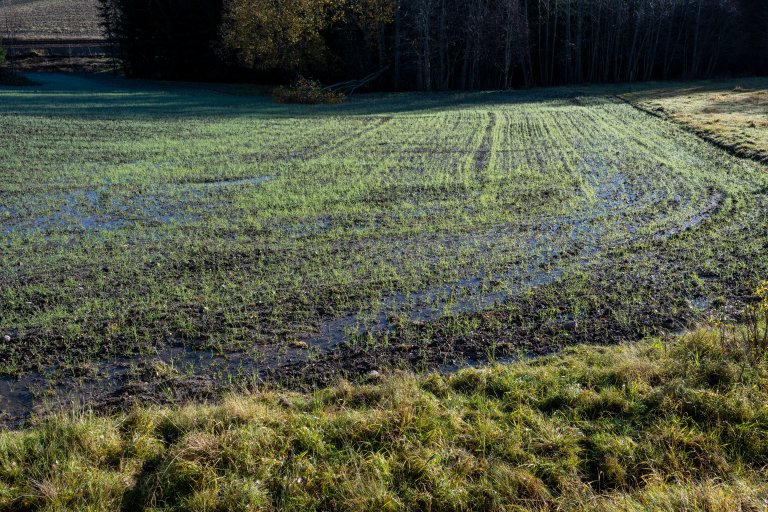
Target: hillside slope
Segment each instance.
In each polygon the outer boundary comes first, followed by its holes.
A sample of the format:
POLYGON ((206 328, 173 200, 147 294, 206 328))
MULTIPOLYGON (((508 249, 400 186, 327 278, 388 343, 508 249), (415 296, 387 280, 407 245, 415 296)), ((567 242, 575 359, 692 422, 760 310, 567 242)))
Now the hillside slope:
POLYGON ((38 39, 101 38, 102 32, 100 27, 96 0, 15 0, 13 1, 0 3, 0 23, 3 29, 3 38, 7 38, 11 35, 15 38, 38 39))

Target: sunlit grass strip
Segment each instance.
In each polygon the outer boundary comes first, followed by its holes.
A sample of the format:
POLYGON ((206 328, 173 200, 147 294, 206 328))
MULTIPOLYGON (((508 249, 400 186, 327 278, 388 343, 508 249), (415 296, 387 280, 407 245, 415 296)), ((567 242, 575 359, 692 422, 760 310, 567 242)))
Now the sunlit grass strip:
POLYGON ((119 508, 165 510, 500 510, 560 509, 569 510, 729 510, 761 507, 768 487, 764 469, 768 460, 768 361, 748 349, 741 334, 724 334, 716 329, 704 329, 671 341, 656 340, 610 348, 582 347, 542 360, 461 371, 453 376, 394 374, 368 386, 344 383, 310 394, 267 391, 227 398, 220 404, 165 409, 143 408, 113 418, 84 414, 52 417, 24 431, 0 433, 0 509, 114 510, 119 508))
POLYGON ((623 95, 623 97, 650 113, 673 120, 712 142, 741 156, 768 163, 768 90, 764 81, 759 79, 746 79, 719 83, 708 83, 682 89, 657 88, 623 95))

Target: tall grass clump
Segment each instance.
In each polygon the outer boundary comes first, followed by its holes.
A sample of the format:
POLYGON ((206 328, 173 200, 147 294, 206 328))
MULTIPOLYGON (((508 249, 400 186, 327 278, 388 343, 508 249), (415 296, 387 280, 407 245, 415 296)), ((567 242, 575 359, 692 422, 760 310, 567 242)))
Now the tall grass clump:
POLYGON ((757 289, 754 298, 756 304, 747 308, 745 314, 745 321, 740 333, 743 344, 749 356, 754 360, 764 360, 768 351, 768 282, 763 282, 757 289))

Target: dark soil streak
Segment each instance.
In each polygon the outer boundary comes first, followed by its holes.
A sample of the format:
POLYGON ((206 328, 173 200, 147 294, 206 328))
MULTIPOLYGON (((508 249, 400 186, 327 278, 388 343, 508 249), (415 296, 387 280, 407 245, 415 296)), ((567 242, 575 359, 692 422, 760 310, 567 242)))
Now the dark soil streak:
POLYGON ((487 168, 487 161, 493 145, 493 130, 497 122, 497 115, 493 112, 488 112, 489 119, 484 136, 477 150, 476 150, 474 158, 475 162, 474 168, 477 170, 481 170, 487 168))

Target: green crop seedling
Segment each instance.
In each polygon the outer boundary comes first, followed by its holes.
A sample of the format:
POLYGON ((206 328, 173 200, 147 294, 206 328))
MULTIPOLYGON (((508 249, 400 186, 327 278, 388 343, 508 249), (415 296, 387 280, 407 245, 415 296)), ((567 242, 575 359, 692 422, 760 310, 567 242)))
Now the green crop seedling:
POLYGON ((334 106, 278 105, 268 97, 228 93, 227 87, 201 88, 94 77, 39 75, 40 86, 0 89, 0 369, 0 402, 9 421, 43 404, 76 398, 91 403, 204 396, 238 385, 273 380, 300 385, 328 382, 342 375, 366 375, 383 367, 452 368, 490 357, 500 359, 539 354, 582 341, 612 343, 685 328, 717 307, 726 313, 745 300, 768 269, 768 177, 762 164, 733 157, 665 120, 653 117, 616 97, 614 87, 499 93, 372 95, 334 106))

